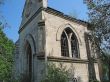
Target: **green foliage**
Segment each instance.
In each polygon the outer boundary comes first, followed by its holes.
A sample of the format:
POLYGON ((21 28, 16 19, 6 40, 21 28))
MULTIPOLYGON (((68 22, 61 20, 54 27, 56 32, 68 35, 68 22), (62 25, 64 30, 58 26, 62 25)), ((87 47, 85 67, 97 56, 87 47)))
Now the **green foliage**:
MULTIPOLYGON (((90 28, 91 30, 91 35, 92 39, 91 37, 92 46, 96 51, 98 58, 99 59, 100 59, 102 63, 103 61, 102 67, 104 72, 108 71, 109 68, 110 70, 110 58, 109 59, 110 54, 110 0, 84 0, 87 5, 89 10, 88 14, 89 16, 89 20, 91 24, 90 28), (109 56, 105 55, 108 54, 109 56)), ((105 77, 103 76, 101 79, 102 79, 105 77)), ((110 71, 109 69, 109 73, 110 71)), ((109 75, 108 77, 110 77, 109 75)))
POLYGON ((110 44, 109 46, 110 39, 109 35, 110 37, 110 0, 83 0, 86 1, 87 7, 88 5, 89 13, 88 11, 89 18, 90 24, 91 22, 91 27, 89 27, 93 30, 91 30, 92 38, 92 42, 94 42, 94 48, 99 48, 100 55, 101 54, 103 54, 103 50, 110 50, 110 44))
MULTIPOLYGON (((3 22, 3 20, 5 20, 2 15, 1 14, 0 12, 0 81, 9 82, 11 82, 12 69, 13 63, 13 57, 14 43, 6 37, 6 36, 3 32, 3 28, 6 27, 7 23, 6 21, 3 22)), ((6 0, 0 0, 0 7, 3 5, 6 0)))
POLYGON ((48 71, 47 75, 46 76, 41 82, 69 82, 68 75, 69 74, 65 67, 59 66, 61 67, 56 67, 56 65, 54 64, 49 64, 47 68, 49 69, 47 69, 48 71))
POLYGON ((3 32, 1 28, 0 29, 0 80, 4 80, 6 82, 10 82, 11 78, 12 69, 13 63, 13 57, 14 43, 6 37, 6 36, 3 32))

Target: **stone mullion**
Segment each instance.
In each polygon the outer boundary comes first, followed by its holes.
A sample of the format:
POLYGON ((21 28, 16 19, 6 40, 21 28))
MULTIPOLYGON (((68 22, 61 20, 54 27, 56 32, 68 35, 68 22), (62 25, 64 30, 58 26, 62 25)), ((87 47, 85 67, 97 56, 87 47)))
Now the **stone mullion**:
POLYGON ((74 33, 70 33, 69 36, 69 52, 71 59, 72 57, 72 52, 71 41, 71 37, 73 34, 74 33))
POLYGON ((64 32, 66 36, 68 41, 68 45, 69 57, 71 57, 71 49, 70 51, 71 48, 70 41, 68 36, 66 32, 65 33, 65 29, 64 32))
POLYGON ((71 48, 71 40, 72 39, 68 38, 68 42, 69 50, 69 57, 72 57, 71 48))

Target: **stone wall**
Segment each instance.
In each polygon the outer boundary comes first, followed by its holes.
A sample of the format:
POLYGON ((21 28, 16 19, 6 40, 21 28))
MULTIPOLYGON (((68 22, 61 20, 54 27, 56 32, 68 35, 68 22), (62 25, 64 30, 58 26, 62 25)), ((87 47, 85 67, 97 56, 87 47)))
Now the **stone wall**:
MULTIPOLYGON (((44 61, 38 60, 37 58, 38 54, 42 51, 41 49, 41 45, 40 45, 42 41, 42 39, 40 39, 42 35, 41 34, 40 32, 42 31, 40 27, 39 28, 38 24, 40 21, 42 17, 42 15, 40 11, 39 14, 24 27, 21 28, 23 28, 19 35, 19 39, 20 45, 19 44, 20 48, 19 53, 19 58, 20 70, 19 68, 20 72, 18 73, 23 74, 27 73, 26 72, 27 67, 27 63, 25 62, 27 62, 26 49, 26 42, 28 41, 31 46, 32 52, 32 74, 33 74, 32 76, 33 82, 40 82, 40 81, 42 77, 42 70, 44 70, 44 61)), ((21 26, 25 26, 23 25, 25 24, 21 25, 21 26)))
MULTIPOLYGON (((79 45, 80 59, 78 60, 73 59, 70 58, 71 62, 68 63, 67 63, 68 61, 63 63, 66 65, 68 66, 66 67, 70 67, 71 65, 71 63, 72 63, 75 69, 75 74, 77 78, 78 76, 81 77, 82 82, 88 82, 89 80, 89 73, 88 64, 87 62, 83 62, 84 59, 85 61, 88 60, 85 41, 85 33, 90 31, 87 30, 87 25, 85 25, 75 22, 64 19, 57 15, 57 13, 55 16, 55 13, 49 12, 48 13, 44 11, 43 14, 43 20, 45 20, 45 23, 46 27, 45 25, 46 37, 46 47, 45 45, 46 55, 48 57, 53 57, 54 62, 55 61, 58 62, 58 60, 54 59, 54 57, 56 57, 60 59, 61 58, 67 59, 65 57, 61 57, 61 45, 60 41, 61 35, 64 29, 68 27, 69 27, 73 30, 76 35, 78 39, 79 45), (82 60, 81 62, 75 63, 75 61, 79 61, 80 60, 82 60)), ((95 66, 96 78, 100 81, 99 77, 99 73, 98 73, 99 71, 97 67, 98 65, 96 62, 95 66)))
POLYGON ((85 47, 84 33, 87 32, 87 26, 82 25, 77 23, 66 20, 58 16, 53 15, 45 12, 43 12, 43 16, 46 24, 45 28, 46 32, 46 54, 49 55, 59 57, 61 57, 61 48, 59 36, 60 38, 61 34, 65 28, 69 27, 73 30, 77 37, 79 42, 79 46, 80 56, 81 59, 87 59, 86 46, 85 47), (59 34, 58 36, 56 35, 59 34))
MULTIPOLYGON (((26 45, 27 41, 31 46, 32 52, 32 79, 33 81, 31 82, 40 82, 40 81, 45 73, 46 71, 45 67, 46 68, 45 64, 48 60, 49 61, 53 62, 57 64, 60 62, 64 63, 65 66, 67 66, 67 70, 68 69, 73 67, 75 75, 75 77, 81 77, 81 81, 84 82, 88 82, 89 78, 88 65, 88 59, 86 47, 85 41, 85 37, 84 34, 89 31, 87 29, 87 24, 82 24, 75 21, 70 21, 61 17, 56 14, 55 13, 38 10, 32 17, 30 17, 22 23, 19 31, 19 54, 17 54, 19 59, 18 59, 16 64, 19 64, 16 66, 18 66, 17 70, 19 70, 18 75, 22 75, 26 73, 27 71, 27 58, 26 49, 26 45), (79 49, 80 57, 79 59, 74 59, 71 57, 68 58, 64 57, 61 56, 61 45, 60 41, 61 35, 64 29, 68 27, 71 28, 75 34, 78 40, 79 45, 79 49)), ((95 70, 97 79, 99 79, 98 68, 98 66, 96 62, 95 65, 95 70)))

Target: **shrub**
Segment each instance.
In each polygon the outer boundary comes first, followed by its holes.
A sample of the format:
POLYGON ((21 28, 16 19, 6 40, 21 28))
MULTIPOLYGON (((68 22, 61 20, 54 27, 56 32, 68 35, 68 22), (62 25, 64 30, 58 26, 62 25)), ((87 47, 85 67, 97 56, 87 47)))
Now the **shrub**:
POLYGON ((56 67, 56 65, 54 64, 48 64, 47 69, 48 70, 46 76, 41 82, 69 82, 68 75, 68 71, 64 68, 60 66, 61 67, 56 67))

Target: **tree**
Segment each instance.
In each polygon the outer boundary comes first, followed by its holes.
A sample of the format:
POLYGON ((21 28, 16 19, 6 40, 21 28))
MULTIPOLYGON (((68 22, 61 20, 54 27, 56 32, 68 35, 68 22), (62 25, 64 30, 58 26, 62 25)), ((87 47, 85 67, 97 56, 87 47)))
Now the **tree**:
MULTIPOLYGON (((103 60, 103 58, 107 58, 104 60, 105 62, 106 61, 109 66, 109 70, 110 68, 110 56, 110 52, 107 51, 110 51, 110 36, 109 38, 110 34, 110 0, 85 0, 83 1, 87 4, 89 11, 88 13, 89 17, 89 21, 91 25, 90 24, 91 33, 92 41, 91 39, 92 45, 92 46, 96 51, 97 54, 100 62, 100 66, 101 64, 101 62, 104 62, 102 61, 100 61, 100 60, 103 60), (108 52, 109 55, 107 55, 106 56, 106 52, 108 52)), ((102 75, 101 80, 103 80, 103 76, 102 75)), ((110 72, 110 70, 108 71, 110 72)))
MULTIPOLYGON (((103 60, 102 66, 103 64, 103 72, 104 70, 103 75, 103 80, 106 82, 108 80, 109 80, 109 66, 108 62, 110 61, 110 56, 106 54, 107 55, 103 55, 102 62, 103 60)), ((110 81, 108 81, 108 82, 109 82, 110 81)))
MULTIPOLYGON (((9 27, 9 26, 5 18, 1 12, 3 11, 0 10, 0 25, 1 27, 0 28, 4 28, 9 27)), ((7 0, 0 0, 0 9, 1 9, 4 4, 6 1, 7 0)))
MULTIPOLYGON (((5 25, 3 24, 6 24, 1 21, 4 19, 0 19, 0 82, 2 81, 7 82, 11 82, 12 69, 13 65, 13 57, 14 43, 6 37, 5 33, 3 32, 3 28, 5 25)), ((5 0, 0 0, 0 6, 3 4, 5 0)), ((0 16, 1 18, 1 13, 0 16)))
POLYGON ((0 29, 0 80, 4 81, 3 80, 6 82, 10 82, 11 78, 12 69, 13 65, 13 57, 14 43, 6 37, 6 36, 3 32, 1 28, 0 29))

